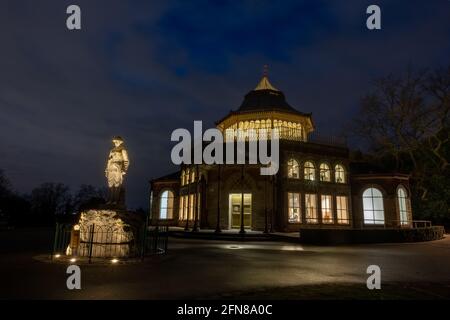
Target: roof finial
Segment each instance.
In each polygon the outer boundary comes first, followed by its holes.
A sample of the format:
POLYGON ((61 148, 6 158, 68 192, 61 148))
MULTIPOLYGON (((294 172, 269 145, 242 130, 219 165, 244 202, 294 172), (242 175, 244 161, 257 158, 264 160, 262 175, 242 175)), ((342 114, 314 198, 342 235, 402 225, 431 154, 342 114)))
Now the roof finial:
POLYGON ((263 67, 263 77, 268 77, 268 73, 269 67, 266 63, 263 67))
POLYGON ((267 90, 280 91, 271 85, 268 79, 268 66, 269 65, 265 64, 263 70, 263 76, 262 78, 254 90, 267 90))

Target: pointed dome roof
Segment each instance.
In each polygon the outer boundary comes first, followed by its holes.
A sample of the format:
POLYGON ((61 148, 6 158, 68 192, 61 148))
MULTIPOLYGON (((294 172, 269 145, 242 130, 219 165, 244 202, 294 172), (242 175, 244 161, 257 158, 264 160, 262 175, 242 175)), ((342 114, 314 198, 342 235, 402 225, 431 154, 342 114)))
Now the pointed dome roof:
POLYGON ((268 78, 267 75, 264 75, 254 90, 256 91, 259 90, 267 90, 280 91, 274 87, 273 87, 268 78))
POLYGON ((259 119, 269 119, 283 121, 291 121, 297 123, 302 123, 307 133, 308 133, 314 130, 314 125, 312 121, 311 113, 304 113, 297 110, 290 106, 286 100, 283 92, 275 88, 270 82, 267 75, 267 71, 266 70, 261 79, 255 88, 246 94, 243 101, 237 110, 232 110, 223 118, 216 122, 216 125, 223 130, 231 126, 244 119, 246 121, 250 119, 258 120, 259 119))
POLYGON ((282 91, 275 88, 270 82, 267 75, 265 73, 260 81, 254 89, 245 95, 244 100, 236 112, 263 111, 281 111, 293 113, 301 113, 292 107, 288 104, 282 91))

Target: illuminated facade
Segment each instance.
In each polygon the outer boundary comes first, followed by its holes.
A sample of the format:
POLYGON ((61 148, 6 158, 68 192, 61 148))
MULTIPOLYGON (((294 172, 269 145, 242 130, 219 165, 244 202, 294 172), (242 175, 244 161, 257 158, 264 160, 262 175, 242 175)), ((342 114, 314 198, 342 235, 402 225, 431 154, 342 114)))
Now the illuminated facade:
POLYGON ((409 196, 409 179, 407 175, 379 173, 368 169, 362 171, 350 161, 349 150, 344 142, 336 139, 322 139, 314 135, 314 126, 311 114, 298 111, 288 104, 283 93, 271 85, 267 76, 263 76, 257 87, 246 95, 240 107, 217 122, 217 127, 222 133, 226 142, 234 142, 240 139, 253 140, 267 137, 260 136, 261 128, 270 133, 276 127, 280 132, 280 165, 278 173, 273 176, 260 176, 260 165, 203 165, 183 165, 179 172, 151 181, 151 223, 165 223, 182 227, 187 230, 210 229, 235 229, 238 233, 246 230, 275 231, 297 231, 303 228, 342 228, 409 227, 413 224, 409 196), (238 133, 252 128, 253 135, 247 136, 238 133))

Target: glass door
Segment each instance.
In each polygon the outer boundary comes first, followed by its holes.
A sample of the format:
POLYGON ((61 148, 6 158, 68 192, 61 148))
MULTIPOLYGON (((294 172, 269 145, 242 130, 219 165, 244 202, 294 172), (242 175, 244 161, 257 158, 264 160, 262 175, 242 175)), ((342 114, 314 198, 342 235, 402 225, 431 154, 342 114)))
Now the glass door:
MULTIPOLYGON (((231 229, 239 229, 241 225, 241 207, 242 193, 234 193, 229 195, 229 224, 231 229)), ((244 228, 251 228, 251 223, 252 201, 252 193, 244 193, 244 228)))

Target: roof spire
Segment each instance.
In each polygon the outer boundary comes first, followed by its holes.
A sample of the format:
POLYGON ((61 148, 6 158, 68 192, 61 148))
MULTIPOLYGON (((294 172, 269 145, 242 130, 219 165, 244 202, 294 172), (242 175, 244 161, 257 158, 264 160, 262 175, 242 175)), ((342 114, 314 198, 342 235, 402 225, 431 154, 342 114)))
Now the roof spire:
POLYGON ((268 76, 268 65, 266 64, 263 69, 263 76, 262 78, 254 90, 267 90, 280 91, 273 87, 269 81, 268 76))

